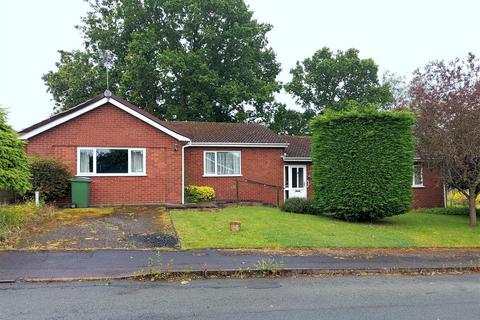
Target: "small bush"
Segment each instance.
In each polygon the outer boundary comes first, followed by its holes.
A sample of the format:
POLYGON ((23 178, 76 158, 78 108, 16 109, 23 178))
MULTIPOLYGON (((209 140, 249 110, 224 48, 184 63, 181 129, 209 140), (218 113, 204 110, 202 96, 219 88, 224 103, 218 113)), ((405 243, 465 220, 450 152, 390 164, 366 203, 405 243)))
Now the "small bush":
MULTIPOLYGON (((468 207, 469 205, 469 201, 467 197, 465 195, 458 191, 449 191, 448 194, 448 198, 449 206, 454 207, 468 207)), ((480 195, 479 195, 476 200, 477 206, 480 210, 480 195)))
POLYGON ((317 214, 317 210, 313 201, 308 199, 302 198, 290 198, 285 201, 282 205, 281 210, 287 212, 297 213, 304 214, 317 214))
MULTIPOLYGON (((449 207, 447 208, 437 208, 423 209, 419 209, 417 210, 423 212, 427 213, 443 215, 450 215, 465 216, 469 216, 469 208, 467 207, 449 207)), ((478 216, 478 211, 477 214, 478 216)))
POLYGON ((414 115, 408 111, 396 112, 382 112, 367 108, 360 108, 343 112, 327 112, 311 121, 313 133, 312 147, 314 198, 319 211, 330 213, 341 219, 351 221, 371 221, 408 212, 411 208, 412 196, 412 176, 414 152, 414 140, 412 129, 414 122, 414 115))
POLYGON ((205 201, 211 201, 215 199, 215 191, 212 187, 206 186, 200 186, 190 185, 185 188, 185 195, 187 202, 192 203, 200 202, 205 201))
POLYGON ((70 172, 67 166, 54 159, 48 158, 35 157, 30 159, 30 164, 32 175, 32 192, 39 191, 42 198, 47 202, 55 201, 67 195, 70 184, 69 180, 71 176, 70 172))

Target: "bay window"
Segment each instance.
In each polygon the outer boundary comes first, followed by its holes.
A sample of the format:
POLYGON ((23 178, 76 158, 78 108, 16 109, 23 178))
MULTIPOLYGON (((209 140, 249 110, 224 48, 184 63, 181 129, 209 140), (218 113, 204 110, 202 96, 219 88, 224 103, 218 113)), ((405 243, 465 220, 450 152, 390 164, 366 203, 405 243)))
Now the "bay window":
POLYGON ((146 175, 146 162, 145 149, 131 148, 91 148, 78 148, 77 155, 77 175, 92 176, 92 175, 117 176, 140 175, 146 175))
POLYGON ((237 176, 241 175, 241 156, 240 151, 204 151, 204 176, 237 176))

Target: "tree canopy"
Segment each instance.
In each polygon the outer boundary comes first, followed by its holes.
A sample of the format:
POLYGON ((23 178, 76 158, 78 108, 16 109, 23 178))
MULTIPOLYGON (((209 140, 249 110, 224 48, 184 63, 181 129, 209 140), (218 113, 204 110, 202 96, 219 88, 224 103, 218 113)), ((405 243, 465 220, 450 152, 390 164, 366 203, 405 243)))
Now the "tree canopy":
POLYGON ((325 47, 315 52, 313 56, 302 61, 298 61, 295 67, 290 70, 293 79, 285 85, 285 89, 295 97, 297 103, 307 110, 319 114, 325 109, 340 111, 345 110, 345 103, 351 99, 363 104, 385 105, 394 100, 388 84, 380 84, 378 77, 378 67, 372 59, 361 59, 358 55, 359 51, 355 49, 349 49, 344 52, 339 50, 335 53, 325 47))
POLYGON ((397 110, 404 109, 408 109, 411 102, 411 98, 409 94, 409 88, 407 83, 405 77, 396 74, 390 71, 383 72, 381 83, 389 86, 393 97, 392 101, 381 106, 381 109, 385 110, 389 110, 393 109, 397 110))
POLYGON ((28 161, 24 149, 24 143, 19 139, 17 133, 6 123, 6 112, 0 108, 0 190, 17 191, 15 192, 24 193, 31 189, 30 178, 30 171, 28 161))
POLYGON ((293 135, 310 135, 311 131, 309 125, 309 120, 314 116, 307 111, 303 112, 287 108, 285 104, 279 104, 275 111, 272 121, 270 125, 270 129, 280 134, 293 135))
POLYGON ((85 49, 78 51, 60 51, 60 60, 56 70, 48 72, 43 78, 56 103, 55 111, 63 111, 105 90, 106 73, 102 63, 102 52, 109 50, 116 57, 110 76, 111 90, 162 119, 218 121, 256 121, 268 119, 272 113, 273 94, 281 88, 276 78, 280 70, 274 51, 269 47, 266 35, 271 29, 271 25, 257 22, 243 0, 90 0, 91 10, 78 28, 82 33, 85 40, 85 49))
POLYGON ((456 59, 452 61, 435 61, 428 64, 423 68, 415 71, 410 90, 412 98, 412 108, 419 115, 415 129, 419 145, 418 152, 425 161, 440 169, 446 184, 462 192, 469 199, 470 209, 470 224, 476 225, 476 216, 475 199, 480 191, 480 60, 470 53, 466 59, 456 59))

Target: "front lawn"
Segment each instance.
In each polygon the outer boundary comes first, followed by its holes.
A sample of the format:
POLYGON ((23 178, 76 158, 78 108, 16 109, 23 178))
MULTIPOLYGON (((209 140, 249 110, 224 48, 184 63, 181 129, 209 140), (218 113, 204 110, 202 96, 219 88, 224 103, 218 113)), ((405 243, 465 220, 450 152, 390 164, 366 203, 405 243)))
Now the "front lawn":
POLYGON ((387 218, 380 222, 373 224, 345 222, 322 216, 303 215, 283 212, 276 208, 256 207, 225 208, 217 212, 202 212, 172 211, 172 217, 181 241, 182 248, 188 249, 197 248, 314 248, 337 247, 480 247, 480 227, 469 227, 467 216, 456 216, 433 214, 426 211, 413 211, 403 215, 387 218), (241 221, 241 232, 229 232, 229 223, 232 219, 241 221))

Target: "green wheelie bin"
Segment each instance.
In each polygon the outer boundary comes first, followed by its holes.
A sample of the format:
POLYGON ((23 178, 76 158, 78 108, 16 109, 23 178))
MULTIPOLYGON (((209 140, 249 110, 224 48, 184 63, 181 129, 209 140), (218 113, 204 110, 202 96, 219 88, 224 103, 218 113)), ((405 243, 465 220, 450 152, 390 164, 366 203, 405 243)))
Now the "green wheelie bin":
POLYGON ((89 206, 89 202, 90 186, 91 179, 87 177, 75 177, 70 180, 71 184, 72 196, 72 207, 81 208, 85 208, 89 206))

